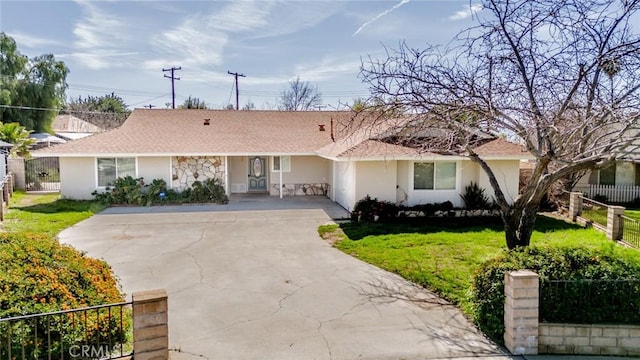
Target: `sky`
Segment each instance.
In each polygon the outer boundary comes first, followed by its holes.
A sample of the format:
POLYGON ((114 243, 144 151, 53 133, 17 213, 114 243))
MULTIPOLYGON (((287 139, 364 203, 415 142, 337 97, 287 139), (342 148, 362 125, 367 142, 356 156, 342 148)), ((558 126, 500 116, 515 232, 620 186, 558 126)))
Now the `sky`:
POLYGON ((366 85, 358 76, 362 62, 369 57, 385 59, 385 47, 396 47, 402 41, 415 48, 447 43, 458 32, 473 25, 473 14, 479 7, 471 0, 384 0, 322 1, 286 0, 190 1, 91 1, 85 0, 59 1, 0 0, 0 30, 15 39, 20 53, 32 57, 50 52, 69 67, 67 98, 99 96, 113 92, 124 99, 131 109, 151 105, 155 108, 165 108, 171 101, 171 81, 161 69, 181 67, 175 74, 176 107, 189 96, 197 97, 214 109, 235 103, 234 77, 227 72, 236 72, 246 76, 239 78, 240 107, 252 102, 257 109, 276 109, 280 95, 297 76, 321 91, 325 111, 370 95, 366 85))

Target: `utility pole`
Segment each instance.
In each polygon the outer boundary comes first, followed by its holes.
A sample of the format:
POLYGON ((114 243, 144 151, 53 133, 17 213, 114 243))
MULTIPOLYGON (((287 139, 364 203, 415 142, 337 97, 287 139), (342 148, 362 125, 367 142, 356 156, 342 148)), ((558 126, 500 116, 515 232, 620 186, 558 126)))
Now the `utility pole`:
POLYGON ((143 106, 146 108, 153 109, 151 108, 155 107, 155 105, 150 104, 148 105, 143 106))
POLYGON ((236 72, 235 73, 233 72, 228 71, 228 74, 233 75, 235 78, 236 99, 236 110, 239 110, 239 96, 238 81, 238 77, 247 77, 243 74, 240 74, 236 72))
POLYGON ((172 108, 175 109, 175 89, 174 84, 175 80, 180 80, 180 78, 179 77, 175 77, 174 72, 177 70, 181 70, 181 67, 172 67, 168 69, 162 69, 163 72, 167 72, 170 71, 171 75, 170 76, 166 75, 163 77, 171 79, 172 91, 172 108))

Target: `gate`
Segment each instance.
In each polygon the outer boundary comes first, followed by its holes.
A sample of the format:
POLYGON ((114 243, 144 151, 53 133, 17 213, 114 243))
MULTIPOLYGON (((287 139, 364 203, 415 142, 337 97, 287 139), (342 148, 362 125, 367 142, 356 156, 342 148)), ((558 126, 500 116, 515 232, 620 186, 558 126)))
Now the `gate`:
POLYGON ((46 191, 51 192, 60 191, 59 157, 43 157, 41 158, 33 158, 25 161, 25 191, 46 191))

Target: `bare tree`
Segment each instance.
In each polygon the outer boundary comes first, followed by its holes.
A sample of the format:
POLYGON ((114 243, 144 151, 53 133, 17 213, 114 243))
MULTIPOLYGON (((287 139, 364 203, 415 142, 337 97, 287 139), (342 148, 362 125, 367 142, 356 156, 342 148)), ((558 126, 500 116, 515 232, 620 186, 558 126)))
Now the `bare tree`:
POLYGON ((283 91, 280 97, 278 106, 279 110, 292 111, 312 110, 322 104, 322 95, 316 87, 315 88, 308 82, 302 81, 299 76, 295 80, 289 81, 289 88, 283 91))
POLYGON ((555 182, 568 176, 590 169, 600 169, 638 149, 637 139, 640 117, 640 37, 632 31, 631 24, 638 19, 639 0, 482 0, 483 9, 474 15, 477 25, 462 32, 446 47, 430 46, 423 50, 414 49, 402 42, 396 49, 387 49, 387 57, 380 60, 369 57, 363 64, 360 76, 370 87, 373 100, 383 101, 385 109, 395 108, 412 117, 402 130, 404 136, 424 131, 424 127, 443 129, 449 140, 420 145, 421 149, 448 154, 462 154, 479 164, 489 178, 504 224, 507 248, 529 245, 540 201, 555 182), (503 133, 522 144, 535 159, 532 178, 512 204, 507 200, 492 169, 473 149, 479 129, 490 134, 503 133))

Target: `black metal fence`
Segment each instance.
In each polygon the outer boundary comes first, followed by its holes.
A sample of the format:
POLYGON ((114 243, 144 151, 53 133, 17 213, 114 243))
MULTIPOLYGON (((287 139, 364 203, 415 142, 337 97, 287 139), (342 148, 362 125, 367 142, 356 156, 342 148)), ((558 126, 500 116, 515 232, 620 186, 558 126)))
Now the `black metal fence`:
POLYGON ((60 184, 59 161, 59 157, 43 157, 41 158, 34 158, 25 160, 25 183, 26 191, 60 191, 60 184))
POLYGON ((580 279, 582 280, 540 280, 540 321, 547 322, 570 323, 589 323, 593 324, 604 323, 640 324, 640 279, 604 280, 580 279))
POLYGON ((70 310, 0 319, 0 359, 19 360, 33 359, 60 360, 116 359, 132 355, 132 333, 131 302, 125 302, 70 310))
POLYGON ((621 228, 622 240, 633 247, 640 248, 640 223, 636 220, 623 215, 621 214, 619 224, 621 228))
POLYGON ((604 228, 608 227, 607 226, 608 205, 585 197, 582 197, 583 203, 582 212, 581 216, 604 228))

